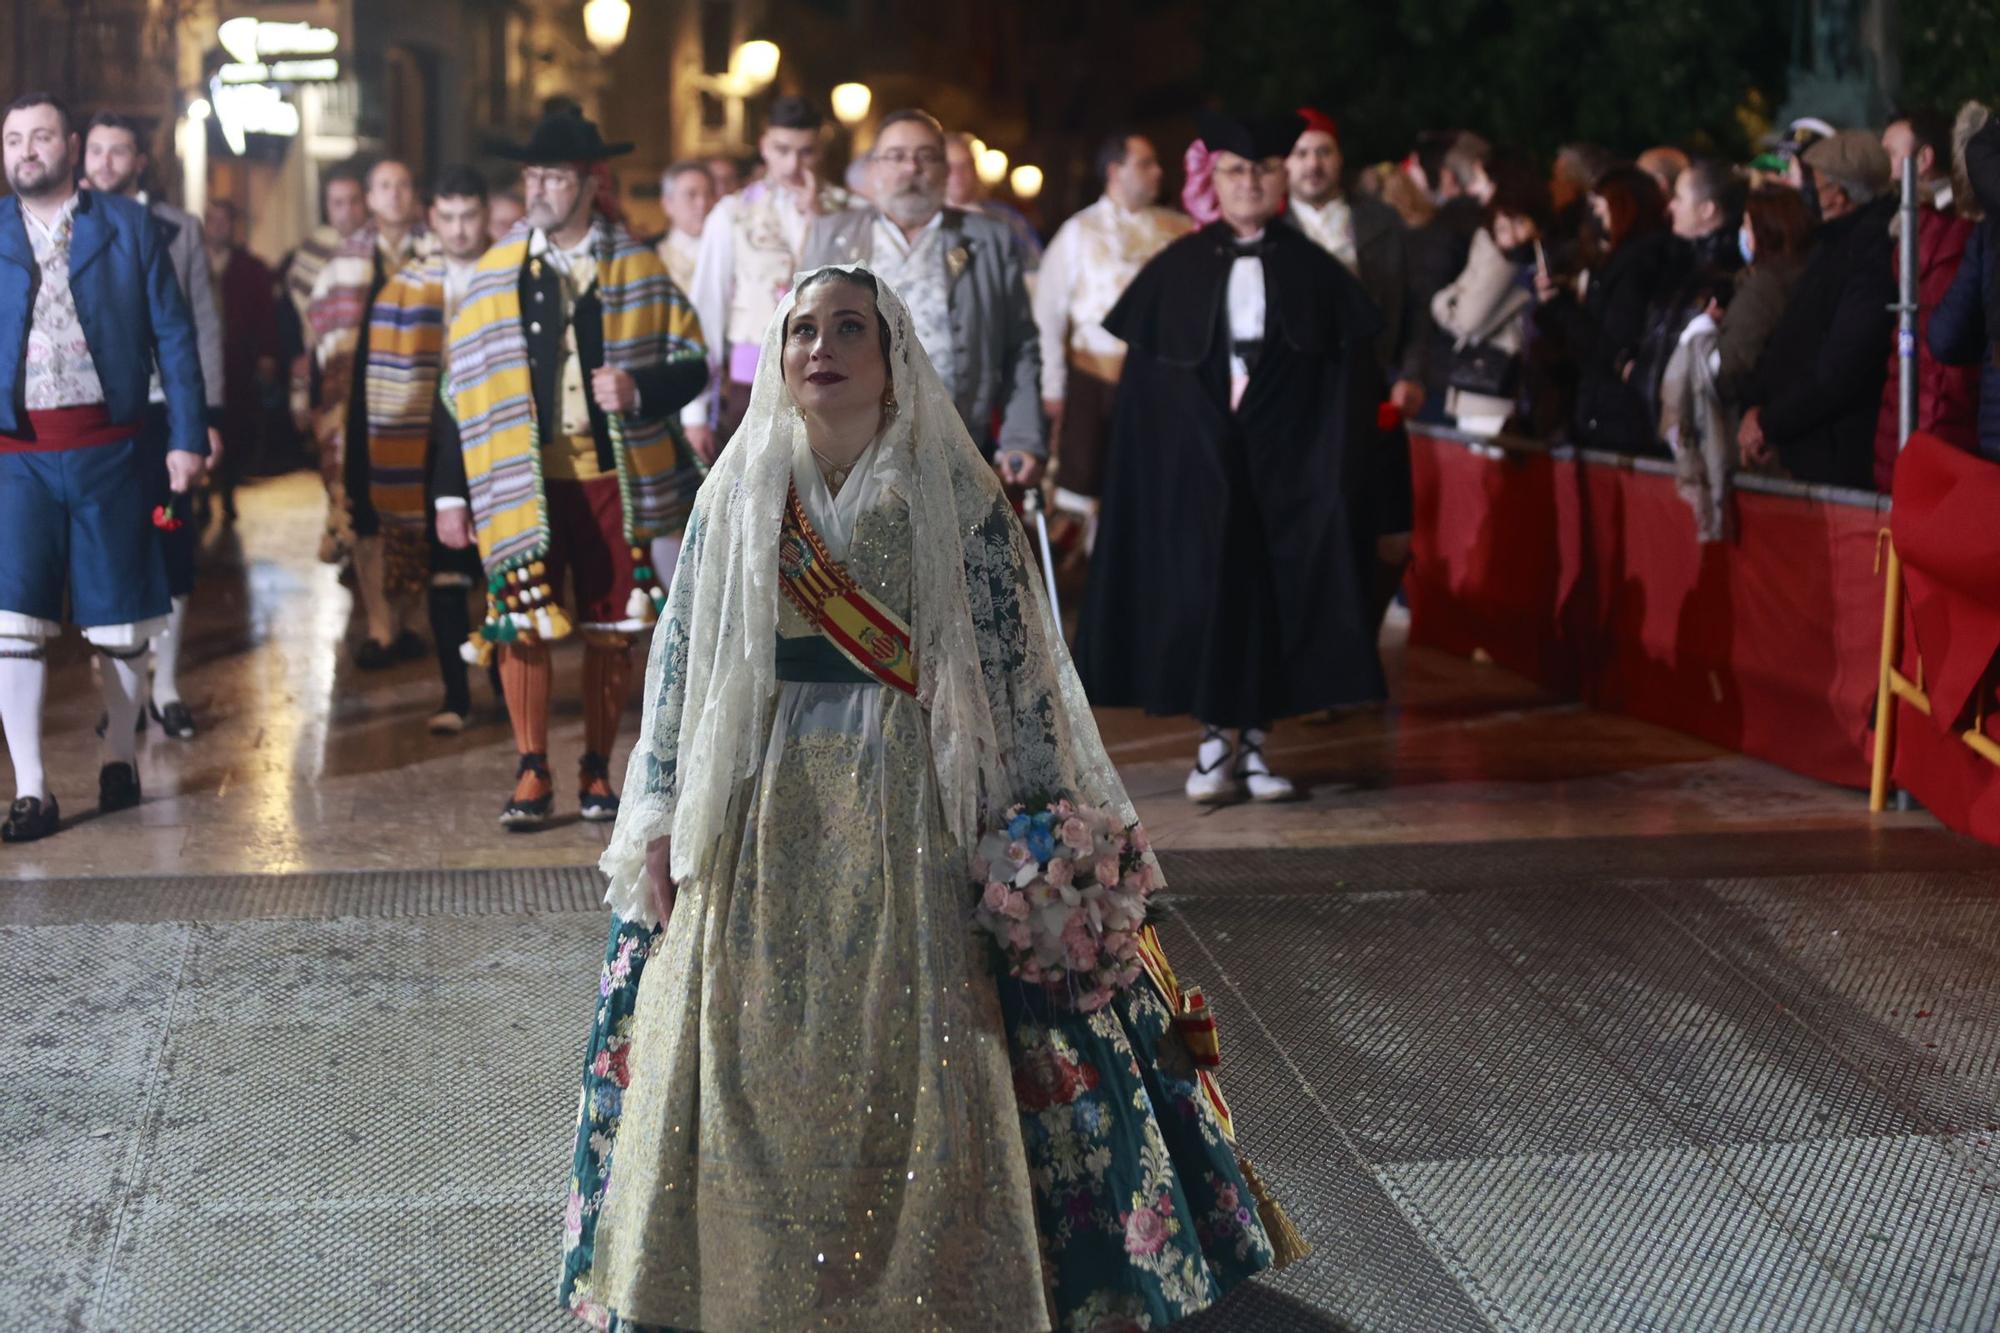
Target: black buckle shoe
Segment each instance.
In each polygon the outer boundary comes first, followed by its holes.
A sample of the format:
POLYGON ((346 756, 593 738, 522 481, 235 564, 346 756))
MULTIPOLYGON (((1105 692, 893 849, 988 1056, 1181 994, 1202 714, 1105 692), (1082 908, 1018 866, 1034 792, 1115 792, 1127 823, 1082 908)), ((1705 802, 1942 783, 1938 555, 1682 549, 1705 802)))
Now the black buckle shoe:
POLYGON ((134 765, 122 762, 113 762, 101 766, 99 782, 100 799, 99 808, 101 814, 108 814, 137 806, 141 801, 141 785, 134 765))
POLYGON ((590 822, 615 822, 621 801, 615 792, 592 792, 589 785, 600 778, 609 786, 609 763, 607 757, 593 752, 587 752, 580 762, 580 778, 582 785, 579 795, 581 819, 590 822))
POLYGON ((0 843, 23 843, 38 840, 56 832, 59 826, 60 816, 57 801, 51 796, 46 800, 30 797, 21 798, 12 804, 4 824, 0 824, 0 843))
POLYGON ((553 814, 553 788, 550 780, 545 753, 522 754, 517 776, 533 771, 550 784, 550 790, 540 798, 525 800, 511 797, 498 819, 502 826, 514 831, 531 831, 545 825, 553 814))
POLYGON ((152 715, 160 724, 165 735, 173 739, 184 740, 193 738, 196 733, 196 726, 190 710, 182 701, 177 700, 162 707, 152 706, 152 715))
POLYGON ((357 668, 366 671, 379 671, 394 666, 397 661, 394 645, 380 643, 372 639, 364 639, 355 651, 354 658, 357 668))

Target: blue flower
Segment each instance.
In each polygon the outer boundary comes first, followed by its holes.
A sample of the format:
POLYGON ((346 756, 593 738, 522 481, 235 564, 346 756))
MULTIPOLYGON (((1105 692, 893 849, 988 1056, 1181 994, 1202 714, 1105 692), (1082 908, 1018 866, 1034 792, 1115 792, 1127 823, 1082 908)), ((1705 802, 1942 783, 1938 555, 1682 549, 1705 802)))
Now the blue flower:
POLYGON ((1012 817, 1007 826, 1007 833, 1010 839, 1017 840, 1022 840, 1026 838, 1031 825, 1031 820, 1027 815, 1022 814, 1012 817))
POLYGON ((1045 809, 1031 817, 1036 828, 1046 830, 1052 828, 1054 815, 1052 811, 1045 809))
POLYGON ((1054 856, 1055 841, 1052 833, 1045 827, 1037 827, 1027 835, 1026 844, 1031 854, 1037 861, 1046 863, 1054 856))

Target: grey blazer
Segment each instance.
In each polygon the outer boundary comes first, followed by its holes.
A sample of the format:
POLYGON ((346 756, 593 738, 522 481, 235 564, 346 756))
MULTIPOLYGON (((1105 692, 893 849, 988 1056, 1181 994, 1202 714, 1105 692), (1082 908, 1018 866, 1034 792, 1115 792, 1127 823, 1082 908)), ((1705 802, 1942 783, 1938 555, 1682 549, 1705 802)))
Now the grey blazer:
POLYGON ((224 355, 223 332, 200 222, 192 215, 161 201, 152 201, 147 208, 167 240, 168 258, 190 310, 195 329, 210 426, 218 425, 224 399, 224 355))
MULTIPOLYGON (((1047 458, 1047 427, 1041 411, 1038 337, 1017 246, 1006 224, 991 218, 949 207, 943 210, 944 254, 963 249, 965 262, 947 288, 956 368, 955 403, 974 442, 985 448, 992 440, 992 418, 997 405, 1001 415, 996 448, 1047 458)), ((870 264, 878 210, 866 208, 828 214, 814 221, 804 248, 802 270, 832 264, 870 264)))

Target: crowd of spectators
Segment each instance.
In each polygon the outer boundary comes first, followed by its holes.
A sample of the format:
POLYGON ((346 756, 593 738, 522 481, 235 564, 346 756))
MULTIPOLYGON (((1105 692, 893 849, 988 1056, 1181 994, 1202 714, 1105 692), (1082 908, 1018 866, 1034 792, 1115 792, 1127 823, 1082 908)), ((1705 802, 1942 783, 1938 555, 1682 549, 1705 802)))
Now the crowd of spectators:
POLYGON ((1566 144, 1547 165, 1463 131, 1424 136, 1408 158, 1361 172, 1357 187, 1392 207, 1404 223, 1414 303, 1426 302, 1434 331, 1426 360, 1423 419, 1478 433, 1524 435, 1632 454, 1680 455, 1704 446, 1726 458, 1728 468, 1851 488, 1888 490, 1901 440, 1898 400, 1899 184, 1904 160, 1914 161, 1918 183, 1916 428, 2000 461, 2000 239, 1993 235, 2000 204, 2000 122, 1971 102, 1954 117, 1924 108, 1897 114, 1880 130, 1798 120, 1760 157, 1741 165, 1661 145, 1626 161, 1593 144, 1566 144))

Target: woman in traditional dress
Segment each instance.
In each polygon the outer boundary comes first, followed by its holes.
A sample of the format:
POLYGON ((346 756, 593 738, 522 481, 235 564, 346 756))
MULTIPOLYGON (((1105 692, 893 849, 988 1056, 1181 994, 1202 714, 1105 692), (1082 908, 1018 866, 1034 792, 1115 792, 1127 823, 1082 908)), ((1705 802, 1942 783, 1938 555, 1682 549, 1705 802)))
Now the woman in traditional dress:
POLYGON ((1142 979, 1094 1013, 1070 1012, 1003 974, 973 926, 972 850, 1016 802, 1065 797, 1137 825, 1034 576, 1021 530, 914 335, 905 304, 863 268, 827 268, 802 276, 771 322, 745 422, 702 488, 648 666, 644 719, 605 867, 614 914, 582 1090, 562 1285, 564 1305, 598 1327, 725 1330, 1004 1330, 1157 1328, 1207 1306, 1273 1260, 1270 1239, 1227 1134, 1158 986, 1142 979))

